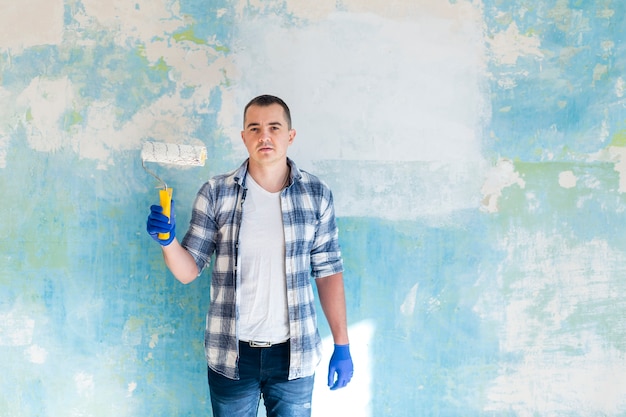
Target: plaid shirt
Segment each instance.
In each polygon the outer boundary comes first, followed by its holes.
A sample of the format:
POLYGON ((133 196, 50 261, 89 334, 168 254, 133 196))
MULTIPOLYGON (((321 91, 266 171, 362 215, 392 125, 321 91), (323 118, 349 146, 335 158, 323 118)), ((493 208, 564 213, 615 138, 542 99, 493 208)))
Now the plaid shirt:
MULTIPOLYGON (((320 278, 344 271, 338 240, 338 231, 335 220, 332 192, 326 184, 313 175, 298 169, 293 161, 288 159, 291 170, 290 185, 281 192, 281 204, 285 242, 285 261, 290 339, 290 359, 289 380, 313 375, 321 357, 321 339, 318 331, 313 291, 310 277, 320 278)), ((230 173, 214 177, 204 184, 198 193, 194 205, 189 229, 181 243, 195 259, 199 272, 207 267, 214 252, 215 256, 210 289, 210 304, 207 315, 205 335, 205 352, 208 364, 215 371, 232 379, 238 379, 238 330, 237 323, 239 300, 237 289, 240 285, 241 277, 237 266, 241 264, 238 252, 239 231, 245 206, 246 189, 245 184, 248 162, 246 160, 238 169, 230 173)))

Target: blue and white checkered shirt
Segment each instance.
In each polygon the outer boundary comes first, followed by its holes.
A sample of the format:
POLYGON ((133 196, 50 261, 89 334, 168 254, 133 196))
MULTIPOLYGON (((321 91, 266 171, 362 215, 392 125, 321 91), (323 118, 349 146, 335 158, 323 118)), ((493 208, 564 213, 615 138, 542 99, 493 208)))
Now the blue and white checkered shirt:
MULTIPOLYGON (((285 261, 290 339, 290 359, 289 380, 313 375, 321 357, 321 339, 318 331, 311 277, 321 278, 343 271, 332 193, 326 184, 313 175, 298 169, 293 161, 288 159, 291 170, 290 185, 280 193, 285 241, 285 261)), ((204 184, 198 193, 194 205, 189 229, 181 243, 195 259, 199 272, 209 265, 211 256, 215 254, 210 290, 210 303, 207 315, 205 338, 205 352, 208 364, 215 371, 232 379, 238 379, 238 302, 237 289, 240 285, 241 277, 237 266, 241 264, 238 252, 239 231, 245 204, 246 188, 247 160, 238 169, 230 173, 214 177, 204 184)))

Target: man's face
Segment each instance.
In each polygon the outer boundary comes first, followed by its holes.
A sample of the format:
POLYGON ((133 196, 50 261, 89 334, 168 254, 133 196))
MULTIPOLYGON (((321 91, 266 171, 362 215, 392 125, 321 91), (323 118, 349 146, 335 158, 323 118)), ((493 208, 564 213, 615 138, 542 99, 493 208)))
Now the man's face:
POLYGON ((283 108, 278 104, 273 104, 268 106, 260 106, 252 105, 247 109, 244 120, 244 130, 241 132, 242 138, 247 149, 251 160, 256 163, 263 165, 268 165, 278 162, 283 162, 286 157, 287 149, 292 143, 296 133, 294 129, 289 129, 288 123, 285 117, 283 108))

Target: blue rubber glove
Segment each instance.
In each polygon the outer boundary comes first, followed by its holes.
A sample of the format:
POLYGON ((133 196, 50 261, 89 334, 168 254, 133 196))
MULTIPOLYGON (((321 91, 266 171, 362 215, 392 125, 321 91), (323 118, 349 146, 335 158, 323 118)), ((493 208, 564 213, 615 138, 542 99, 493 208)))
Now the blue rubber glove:
POLYGON ((150 208, 151 211, 148 217, 147 224, 147 231, 153 239, 163 246, 169 245, 175 239, 175 219, 174 202, 173 199, 171 203, 170 220, 166 216, 162 214, 162 206, 158 205, 152 205, 150 208), (171 233, 168 240, 162 240, 158 238, 158 233, 167 233, 171 233))
POLYGON ((353 375, 353 364, 349 348, 349 344, 343 345, 335 345, 333 354, 330 360, 328 378, 328 385, 332 391, 334 390, 345 387, 350 381, 353 375))

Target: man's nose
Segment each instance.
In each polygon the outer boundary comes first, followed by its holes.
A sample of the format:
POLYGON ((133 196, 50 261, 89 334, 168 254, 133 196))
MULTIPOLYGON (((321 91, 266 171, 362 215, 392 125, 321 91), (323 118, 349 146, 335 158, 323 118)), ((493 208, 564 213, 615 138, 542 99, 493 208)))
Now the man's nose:
POLYGON ((258 139, 258 141, 262 142, 264 141, 271 140, 271 137, 268 129, 262 129, 260 133, 258 139))

